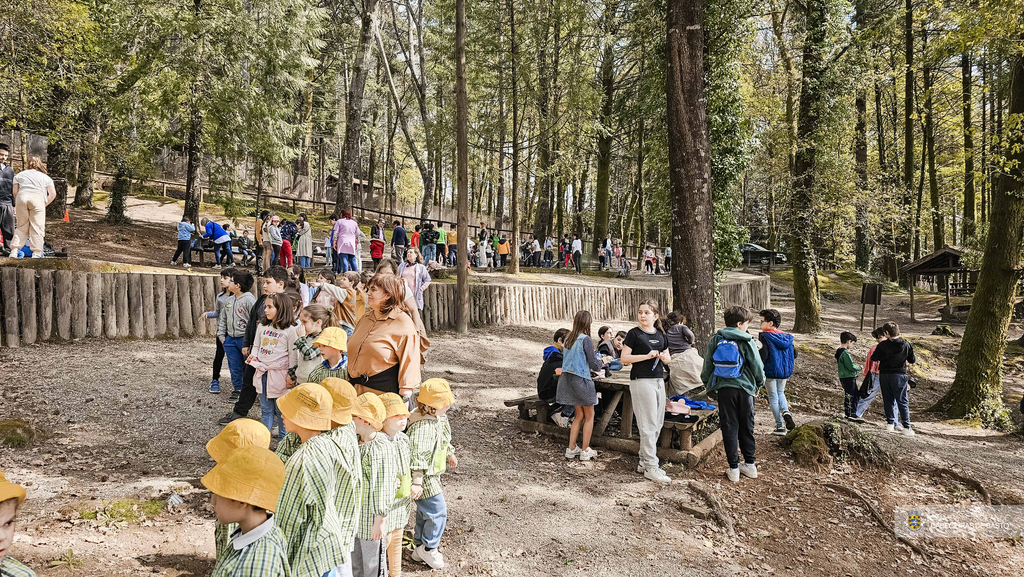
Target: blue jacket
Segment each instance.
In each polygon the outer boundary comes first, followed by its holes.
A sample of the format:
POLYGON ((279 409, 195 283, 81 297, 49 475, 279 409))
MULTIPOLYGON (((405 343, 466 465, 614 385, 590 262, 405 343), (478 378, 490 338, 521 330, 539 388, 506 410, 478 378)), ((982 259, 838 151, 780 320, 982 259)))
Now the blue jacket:
POLYGON ((177 230, 177 240, 187 240, 191 239, 191 234, 195 231, 195 227, 190 223, 182 221, 178 223, 177 230))
POLYGON ((224 229, 218 223, 210 221, 206 224, 204 237, 215 241, 227 235, 224 229))
POLYGON ((797 353, 793 345, 793 336, 783 332, 763 331, 758 335, 763 347, 760 350, 760 356, 764 366, 764 374, 767 379, 788 379, 793 375, 794 363, 797 353))

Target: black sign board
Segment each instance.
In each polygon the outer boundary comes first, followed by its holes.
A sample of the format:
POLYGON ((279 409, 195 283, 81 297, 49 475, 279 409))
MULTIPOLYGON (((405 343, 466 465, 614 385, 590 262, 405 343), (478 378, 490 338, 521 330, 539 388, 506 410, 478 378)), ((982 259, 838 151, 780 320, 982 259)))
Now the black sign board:
POLYGON ((864 283, 862 286, 862 313, 861 317, 860 330, 863 331, 864 320, 866 305, 870 304, 874 306, 873 325, 877 324, 877 308, 882 302, 882 285, 874 283, 864 283))

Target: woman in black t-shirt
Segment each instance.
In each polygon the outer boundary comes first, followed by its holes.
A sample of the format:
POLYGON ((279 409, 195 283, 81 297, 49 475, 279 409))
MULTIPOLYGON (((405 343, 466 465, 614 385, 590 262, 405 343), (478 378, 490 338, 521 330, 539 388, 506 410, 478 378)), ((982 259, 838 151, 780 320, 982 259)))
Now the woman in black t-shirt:
POLYGON ((638 312, 639 326, 630 330, 623 343, 621 359, 624 364, 631 364, 630 377, 630 391, 634 413, 640 434, 640 463, 637 471, 644 473, 645 478, 665 484, 671 480, 660 467, 656 451, 657 442, 663 426, 666 402, 664 379, 664 369, 671 359, 668 349, 667 338, 661 327, 657 303, 650 299, 641 302, 638 312))

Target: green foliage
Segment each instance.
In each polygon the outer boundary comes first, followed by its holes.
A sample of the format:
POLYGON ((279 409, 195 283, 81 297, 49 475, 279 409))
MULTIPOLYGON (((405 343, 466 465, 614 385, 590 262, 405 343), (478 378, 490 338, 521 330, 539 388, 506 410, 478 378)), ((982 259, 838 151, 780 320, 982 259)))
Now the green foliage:
POLYGON ((26 421, 19 419, 9 419, 0 422, 0 440, 4 446, 15 448, 22 448, 28 445, 35 439, 36 433, 32 425, 26 421))
POLYGON ((78 514, 84 519, 91 519, 106 522, 136 524, 156 516, 163 512, 166 506, 164 501, 159 499, 143 500, 127 498, 102 503, 99 507, 82 508, 78 514))

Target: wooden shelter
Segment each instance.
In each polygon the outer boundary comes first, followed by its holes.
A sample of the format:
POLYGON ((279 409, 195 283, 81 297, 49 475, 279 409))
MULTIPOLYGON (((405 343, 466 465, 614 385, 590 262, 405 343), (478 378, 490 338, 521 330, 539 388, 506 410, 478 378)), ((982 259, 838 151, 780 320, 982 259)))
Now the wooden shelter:
POLYGON ((899 269, 900 277, 908 277, 910 288, 911 321, 916 321, 914 303, 914 288, 919 277, 937 277, 940 281, 940 285, 945 287, 946 310, 952 313, 950 297, 973 293, 977 283, 971 281, 973 271, 966 268, 962 265, 962 257, 963 253, 960 248, 947 245, 941 249, 905 265, 899 269))

